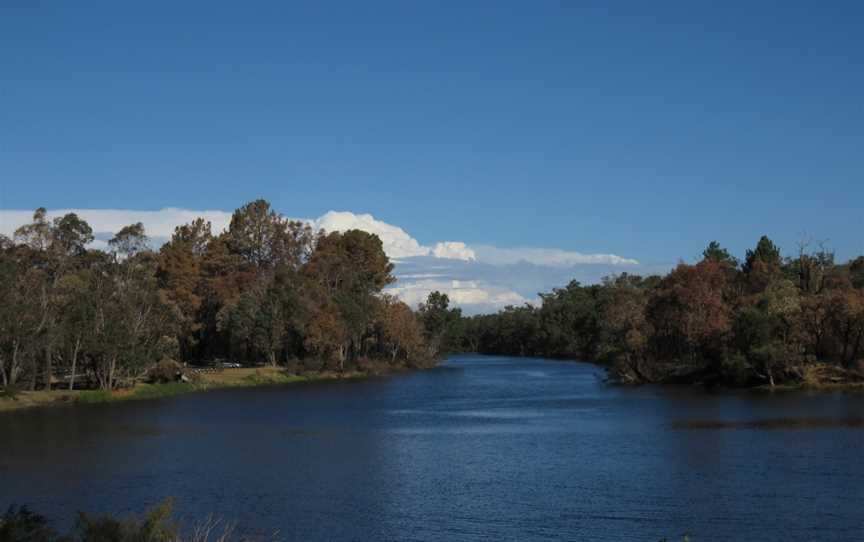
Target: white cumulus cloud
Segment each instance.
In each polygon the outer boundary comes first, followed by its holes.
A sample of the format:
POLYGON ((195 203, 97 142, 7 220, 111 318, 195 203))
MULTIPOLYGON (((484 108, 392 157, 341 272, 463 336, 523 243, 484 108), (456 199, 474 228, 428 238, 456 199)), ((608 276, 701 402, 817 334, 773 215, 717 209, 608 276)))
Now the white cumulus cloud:
POLYGON ((545 248, 500 248, 492 246, 481 245, 474 248, 477 260, 494 265, 504 265, 522 263, 522 262, 557 267, 571 267, 575 265, 591 264, 631 266, 640 264, 637 260, 612 254, 584 254, 579 252, 545 248))
POLYGON ((482 280, 418 280, 394 286, 387 289, 388 293, 396 295, 406 303, 414 307, 425 301, 431 291, 438 291, 447 294, 452 304, 468 308, 471 313, 498 310, 509 305, 521 305, 530 301, 518 293, 501 286, 491 284, 482 280))
POLYGON ((449 241, 447 242, 438 242, 432 250, 432 254, 438 258, 458 259, 459 260, 469 261, 476 260, 476 256, 475 251, 462 242, 455 242, 449 241))
POLYGON ((428 247, 421 246, 417 240, 413 238, 401 228, 376 219, 370 214, 357 214, 349 212, 342 212, 330 211, 320 217, 309 221, 314 228, 332 232, 336 231, 341 232, 355 229, 378 235, 382 242, 384 250, 390 258, 399 259, 408 257, 429 255, 430 251, 428 247))

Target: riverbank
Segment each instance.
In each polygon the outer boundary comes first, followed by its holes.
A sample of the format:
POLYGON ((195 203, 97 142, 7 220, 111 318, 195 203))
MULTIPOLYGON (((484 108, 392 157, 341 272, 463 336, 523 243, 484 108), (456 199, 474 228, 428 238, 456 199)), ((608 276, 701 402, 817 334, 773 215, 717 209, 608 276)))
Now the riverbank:
POLYGON ((225 369, 211 372, 189 373, 192 377, 189 382, 149 383, 138 383, 134 387, 115 390, 56 390, 18 391, 13 394, 0 392, 0 412, 32 408, 56 406, 60 405, 106 403, 133 400, 152 399, 225 388, 296 384, 326 381, 360 379, 407 370, 405 367, 375 367, 375 370, 365 371, 354 370, 342 372, 329 371, 298 373, 290 373, 282 367, 262 367, 225 369))
POLYGON ((647 384, 700 387, 718 389, 751 390, 761 392, 789 392, 796 391, 819 392, 864 392, 864 371, 860 366, 853 369, 841 367, 830 363, 814 362, 805 365, 791 366, 775 372, 772 378, 765 374, 757 372, 751 367, 729 365, 721 369, 707 365, 696 369, 684 369, 678 364, 656 364, 648 370, 644 367, 640 369, 625 365, 604 366, 611 381, 625 385, 638 385, 647 384))

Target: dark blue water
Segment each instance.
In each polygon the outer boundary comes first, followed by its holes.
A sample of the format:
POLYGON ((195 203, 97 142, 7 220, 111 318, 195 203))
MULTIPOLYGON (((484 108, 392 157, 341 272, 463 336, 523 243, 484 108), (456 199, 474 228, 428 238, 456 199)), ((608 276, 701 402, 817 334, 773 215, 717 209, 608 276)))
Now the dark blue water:
POLYGON ((600 370, 588 364, 461 355, 430 371, 355 382, 217 391, 162 400, 93 406, 73 406, 0 415, 0 507, 22 502, 53 518, 70 518, 75 510, 128 514, 173 495, 182 516, 190 520, 210 514, 236 519, 243 528, 263 533, 278 529, 287 540, 655 540, 690 533, 692 540, 864 540, 864 397, 839 394, 718 394, 651 388, 630 389, 604 385, 600 370))

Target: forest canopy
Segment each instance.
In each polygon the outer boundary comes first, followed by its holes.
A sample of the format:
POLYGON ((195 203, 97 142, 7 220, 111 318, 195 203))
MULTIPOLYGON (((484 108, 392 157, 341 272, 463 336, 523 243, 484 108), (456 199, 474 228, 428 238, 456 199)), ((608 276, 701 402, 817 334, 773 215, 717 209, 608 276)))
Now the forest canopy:
POLYGON ((94 233, 84 220, 72 213, 49 221, 45 208, 36 209, 31 222, 17 229, 12 238, 0 238, 0 386, 50 389, 61 385, 70 389, 83 383, 109 391, 134 380, 165 359, 194 364, 228 360, 246 365, 271 364, 304 371, 362 369, 372 363, 394 365, 424 365, 437 358, 441 342, 440 313, 452 314, 445 296, 416 312, 399 300, 383 293, 383 288, 394 281, 393 268, 377 236, 357 230, 341 232, 313 231, 307 224, 286 219, 262 199, 237 208, 225 232, 214 232, 209 222, 199 219, 176 228, 169 241, 154 251, 142 223, 130 224, 116 233, 105 251, 89 249, 94 233))
POLYGON ((384 290, 396 279, 379 237, 356 229, 343 232, 313 231, 307 223, 286 219, 262 199, 236 209, 226 230, 218 233, 202 218, 177 227, 169 241, 154 251, 141 222, 123 227, 108 242, 106 251, 88 248, 94 239, 91 227, 73 212, 49 221, 45 208, 36 209, 31 222, 18 228, 11 239, 0 236, 0 385, 4 388, 96 387, 108 390, 133 382, 165 360, 197 365, 227 360, 244 365, 268 364, 296 371, 363 370, 375 366, 428 366, 444 353, 458 350, 494 354, 578 359, 606 364, 615 379, 627 382, 697 382, 744 386, 805 381, 818 371, 834 379, 864 381, 864 256, 839 265, 831 252, 802 243, 795 257, 786 257, 766 235, 739 260, 716 241, 709 243, 698 263, 681 263, 665 276, 617 275, 589 285, 574 282, 540 295, 540 304, 508 307, 496 314, 463 317, 444 293, 432 292, 416 311, 384 290))
POLYGON ((835 263, 833 254, 823 249, 811 250, 803 242, 796 256, 783 258, 780 249, 764 235, 740 262, 714 240, 706 248, 700 261, 694 264, 681 263, 664 277, 622 274, 588 286, 575 281, 540 296, 540 305, 511 306, 498 313, 467 318, 462 325, 463 348, 482 353, 581 359, 606 363, 616 379, 629 382, 698 382, 745 386, 807 381, 817 370, 838 381, 862 381, 861 362, 864 352, 864 256, 842 264, 835 263))

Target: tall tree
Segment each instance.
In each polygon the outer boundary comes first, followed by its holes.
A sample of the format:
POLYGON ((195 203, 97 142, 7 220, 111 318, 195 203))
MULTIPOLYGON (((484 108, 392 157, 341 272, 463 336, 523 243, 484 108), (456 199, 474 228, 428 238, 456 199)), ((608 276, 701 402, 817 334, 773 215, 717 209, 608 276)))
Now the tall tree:
POLYGON ((156 274, 159 282, 159 286, 174 313, 178 324, 177 339, 181 358, 186 361, 192 360, 200 341, 200 333, 203 325, 199 318, 203 301, 201 295, 204 288, 201 266, 211 239, 210 223, 199 219, 189 224, 177 227, 171 240, 160 248, 156 274))
POLYGON ((711 241, 702 254, 704 261, 727 264, 733 267, 738 267, 738 260, 731 255, 730 254, 727 249, 723 248, 717 241, 711 241))
POLYGON ((270 203, 262 199, 257 199, 236 210, 232 216, 226 239, 230 250, 241 257, 244 261, 260 270, 272 269, 279 265, 286 265, 297 268, 308 258, 314 239, 311 227, 300 222, 288 220, 271 208, 270 203))
POLYGON ((859 256, 849 263, 849 270, 850 280, 853 287, 860 289, 864 288, 864 256, 859 256))
POLYGON ((350 230, 344 233, 334 232, 320 238, 312 255, 304 270, 304 275, 330 297, 338 308, 349 339, 349 355, 357 356, 361 354, 364 344, 364 336, 371 332, 375 306, 374 296, 395 280, 392 274, 393 266, 384 252, 382 242, 377 236, 357 230, 350 230))
POLYGON ((646 309, 648 320, 655 330, 654 345, 662 355, 692 364, 708 361, 719 361, 723 354, 723 337, 731 330, 730 308, 725 299, 728 278, 722 265, 714 262, 702 262, 694 266, 681 264, 661 281, 646 309))
POLYGON ((77 256, 81 255, 85 252, 87 244, 91 243, 94 239, 92 229, 87 222, 78 217, 75 213, 70 213, 54 219, 52 230, 52 243, 57 251, 66 256, 77 256))
POLYGON ((14 232, 14 241, 19 244, 23 244, 34 250, 41 251, 49 250, 51 242, 51 224, 47 218, 47 211, 44 207, 40 207, 34 213, 32 223, 21 226, 14 232))
POLYGON ((758 262, 770 267, 780 267, 782 260, 779 248, 775 245, 771 239, 763 235, 758 242, 754 250, 747 250, 744 266, 744 271, 749 273, 754 269, 754 265, 758 262))
POLYGON ((602 339, 600 353, 601 359, 608 359, 613 365, 615 371, 621 378, 635 381, 652 379, 645 367, 649 342, 653 330, 646 318, 646 310, 650 295, 650 284, 638 277, 625 274, 611 279, 606 279, 599 296, 599 305, 600 309, 599 324, 602 339))
POLYGON ((547 355, 558 357, 578 357, 590 359, 597 353, 598 317, 597 295, 598 289, 592 286, 583 286, 577 281, 572 281, 564 288, 557 288, 548 294, 540 294, 542 305, 540 313, 543 328, 547 336, 547 355))
POLYGON ((431 356, 435 357, 451 348, 458 340, 456 333, 461 316, 461 310, 457 308, 450 309, 449 304, 450 300, 447 294, 436 291, 429 293, 425 302, 420 304, 418 311, 426 332, 427 342, 431 356))
POLYGON ((418 319, 410 307, 393 296, 385 294, 381 298, 378 308, 377 322, 380 328, 381 338, 384 349, 389 353, 391 364, 396 362, 398 355, 403 354, 406 361, 410 361, 418 356, 423 345, 423 328, 418 319))
POLYGON ((142 223, 138 222, 127 226, 123 228, 111 239, 108 242, 109 247, 114 254, 124 258, 130 258, 149 249, 149 239, 145 233, 145 229, 142 223))

